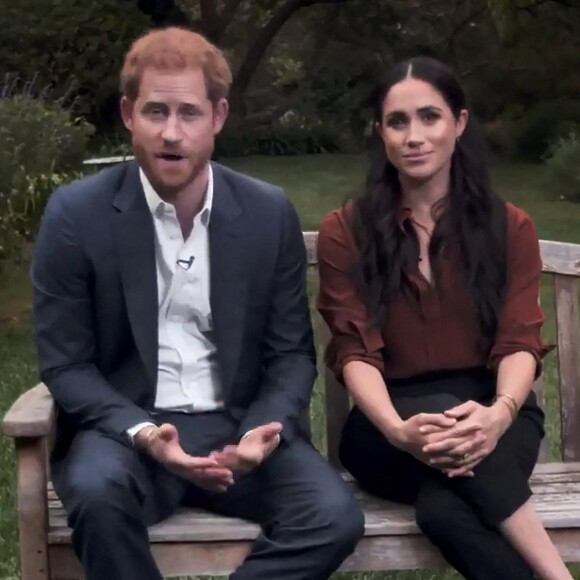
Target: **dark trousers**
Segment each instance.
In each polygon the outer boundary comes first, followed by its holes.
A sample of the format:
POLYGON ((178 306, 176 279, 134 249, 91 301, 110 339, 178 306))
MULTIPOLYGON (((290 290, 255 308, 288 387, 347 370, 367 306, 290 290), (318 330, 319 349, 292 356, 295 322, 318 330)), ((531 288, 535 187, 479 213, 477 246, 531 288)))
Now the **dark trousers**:
MULTIPOLYGON (((288 444, 283 442, 278 450, 250 474, 242 477, 224 494, 206 492, 171 474, 124 442, 95 431, 77 433, 66 456, 53 465, 53 482, 66 510, 73 533, 73 546, 84 567, 87 580, 159 580, 161 576, 150 550, 147 527, 171 514, 179 505, 194 505, 225 515, 258 522, 263 529, 249 556, 230 578, 237 580, 319 580, 326 579, 354 549, 364 530, 364 518, 353 496, 338 475, 307 441, 297 438, 288 444)), ((236 440, 237 424, 225 413, 207 413, 198 415, 173 414, 159 417, 159 422, 170 422, 177 426, 183 448, 192 455, 204 455, 236 440)))
MULTIPOLYGON (((531 497, 528 481, 537 459, 543 432, 542 426, 543 416, 532 395, 512 425, 500 440, 495 450, 474 469, 474 477, 448 478, 439 471, 431 468, 390 444, 357 407, 353 409, 344 427, 340 450, 340 458, 345 468, 355 477, 362 488, 371 493, 393 501, 415 505, 417 523, 424 533, 438 548, 447 562, 469 580, 525 580, 534 578, 534 573, 498 530, 498 525, 513 513, 531 497)), ((453 374, 421 378, 408 382, 389 382, 389 388, 396 409, 398 397, 440 392, 452 393, 463 401, 472 399, 486 404, 492 396, 495 385, 493 379, 484 373, 453 374)))

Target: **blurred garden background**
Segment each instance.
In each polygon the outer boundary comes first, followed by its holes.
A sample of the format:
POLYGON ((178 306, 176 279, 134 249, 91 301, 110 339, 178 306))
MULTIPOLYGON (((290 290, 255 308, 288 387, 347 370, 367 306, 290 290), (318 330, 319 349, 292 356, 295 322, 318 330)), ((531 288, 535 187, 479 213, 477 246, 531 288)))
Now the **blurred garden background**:
MULTIPOLYGON (((85 160, 132 153, 118 114, 118 75, 124 54, 133 39, 150 27, 177 24, 200 31, 226 51, 234 71, 230 119, 218 142, 215 159, 236 169, 284 186, 298 209, 304 230, 316 230, 323 216, 337 206, 363 182, 366 167, 365 148, 369 133, 368 95, 378 75, 396 61, 416 55, 432 55, 450 64, 459 76, 491 149, 494 183, 501 195, 527 210, 535 221, 541 238, 580 243, 580 0, 101 0, 0 0, 0 289, 0 417, 18 395, 38 381, 31 331, 31 297, 27 273, 33 242, 47 197, 56 187, 95 170, 85 160)), ((13 445, 9 439, 0 439, 0 580, 17 579, 19 570, 13 445)), ((549 355, 545 369, 551 455, 559 457, 555 361, 549 355)), ((458 577, 444 571, 343 576, 358 580, 445 580, 458 577)), ((324 451, 320 389, 318 385, 312 408, 317 445, 324 451)), ((551 287, 543 285, 542 301, 547 313, 546 340, 554 340, 551 287)))

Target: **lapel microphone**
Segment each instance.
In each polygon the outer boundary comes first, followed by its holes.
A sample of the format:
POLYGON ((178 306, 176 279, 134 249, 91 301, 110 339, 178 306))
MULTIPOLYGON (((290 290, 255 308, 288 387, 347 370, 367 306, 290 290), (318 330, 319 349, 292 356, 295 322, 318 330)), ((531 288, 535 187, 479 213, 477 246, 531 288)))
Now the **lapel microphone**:
POLYGON ((186 271, 190 269, 195 259, 193 255, 186 260, 182 259, 177 259, 177 264, 181 269, 186 270, 186 271))

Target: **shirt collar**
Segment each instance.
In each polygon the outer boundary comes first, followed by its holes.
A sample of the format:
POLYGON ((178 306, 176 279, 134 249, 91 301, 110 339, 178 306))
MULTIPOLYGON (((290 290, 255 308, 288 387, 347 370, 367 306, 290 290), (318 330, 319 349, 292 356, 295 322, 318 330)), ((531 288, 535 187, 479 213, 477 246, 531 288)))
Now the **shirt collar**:
POLYGON ((401 229, 404 229, 405 223, 408 219, 410 219, 412 215, 412 211, 410 207, 401 206, 398 211, 397 217, 397 221, 398 225, 401 229))
MULTIPOLYGON (((174 207, 162 199, 155 190, 141 167, 139 169, 139 174, 148 207, 154 216, 161 212, 174 207)), ((196 215, 196 219, 200 219, 203 225, 208 226, 213 204, 214 191, 213 174, 213 170, 211 164, 209 164, 208 177, 208 182, 204 202, 200 212, 196 215)))
MULTIPOLYGON (((401 205, 398 210, 397 217, 397 223, 400 228, 404 230, 405 228, 405 223, 412 218, 412 210, 409 206, 401 205)), ((448 198, 443 198, 437 202, 433 205, 434 216, 437 221, 441 215, 443 211, 448 198)))

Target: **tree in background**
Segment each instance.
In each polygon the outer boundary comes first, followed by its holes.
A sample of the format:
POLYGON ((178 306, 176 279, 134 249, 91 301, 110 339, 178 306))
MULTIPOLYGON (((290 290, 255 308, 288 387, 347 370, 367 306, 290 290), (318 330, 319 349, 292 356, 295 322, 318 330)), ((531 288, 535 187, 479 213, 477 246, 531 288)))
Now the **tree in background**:
POLYGON ((150 18, 139 11, 135 0, 90 0, 82 2, 75 0, 20 0, 3 7, 0 13, 0 27, 3 31, 0 43, 0 74, 4 81, 9 74, 8 84, 14 86, 14 91, 19 92, 23 84, 35 78, 35 86, 29 90, 37 96, 42 93, 60 96, 73 85, 76 102, 74 107, 77 114, 85 116, 98 126, 106 126, 113 106, 117 108, 116 98, 118 83, 117 72, 121 65, 123 55, 132 39, 152 24, 150 18))
POLYGON ((51 86, 53 94, 64 93, 74 83, 75 110, 96 125, 100 134, 110 132, 118 122, 118 73, 123 56, 131 41, 150 27, 176 24, 198 29, 226 51, 235 71, 226 139, 242 141, 238 153, 257 151, 275 153, 343 149, 346 142, 358 147, 364 139, 366 124, 365 102, 378 74, 397 60, 420 54, 433 55, 449 63, 461 75, 476 114, 485 122, 492 142, 500 152, 529 149, 525 154, 537 158, 550 141, 576 124, 580 82, 575 72, 580 64, 580 7, 577 0, 337 0, 67 0, 22 0, 0 11, 0 23, 3 33, 0 43, 0 79, 22 84, 36 77, 36 91, 51 86))

